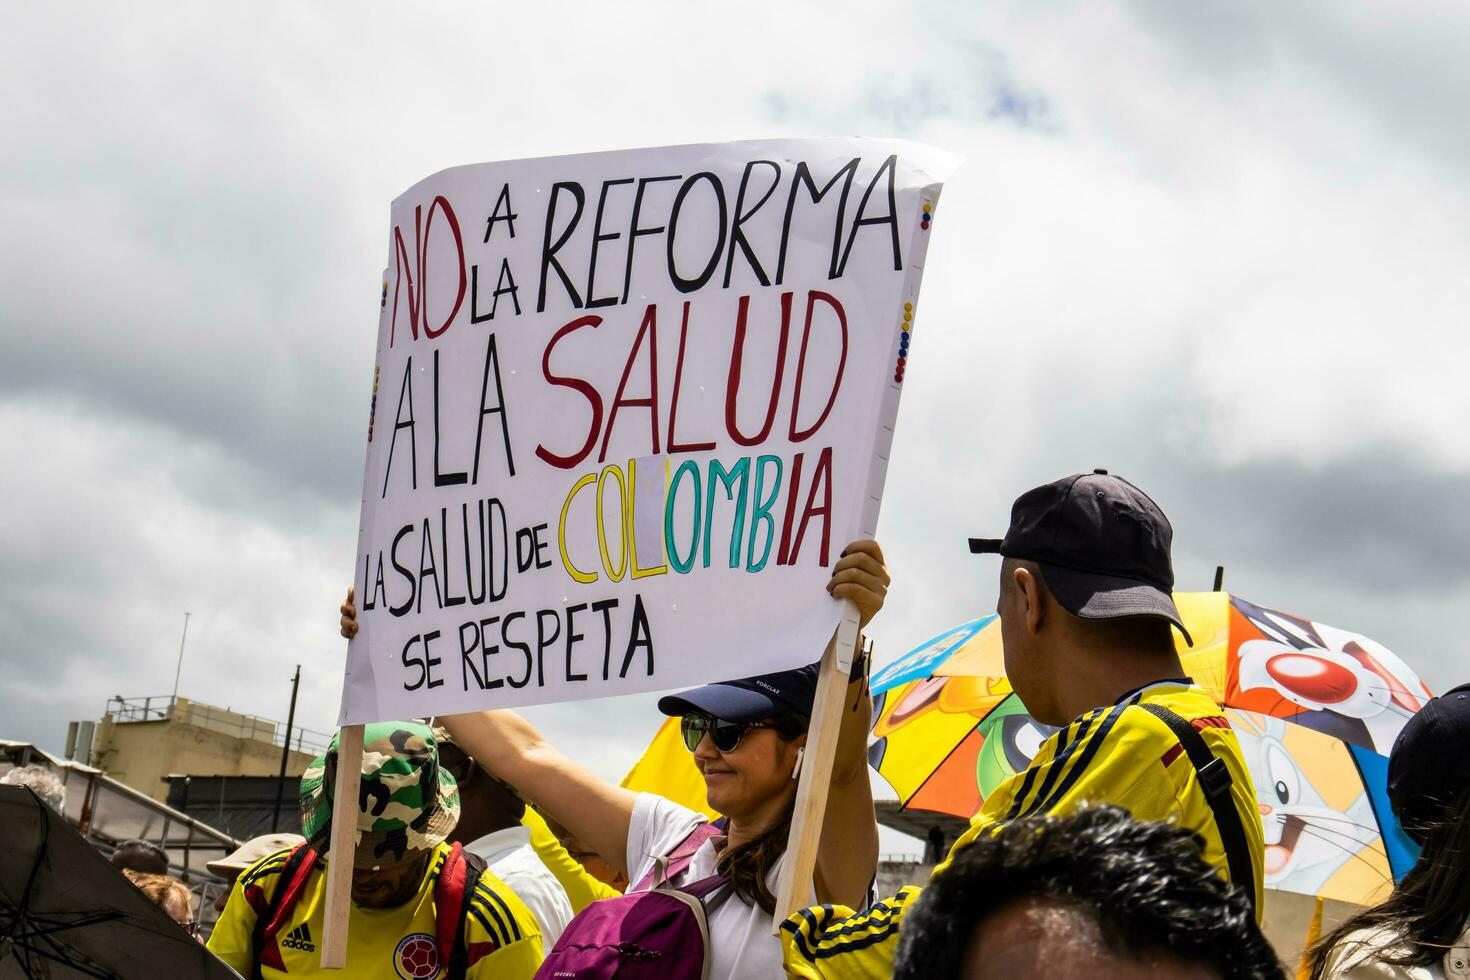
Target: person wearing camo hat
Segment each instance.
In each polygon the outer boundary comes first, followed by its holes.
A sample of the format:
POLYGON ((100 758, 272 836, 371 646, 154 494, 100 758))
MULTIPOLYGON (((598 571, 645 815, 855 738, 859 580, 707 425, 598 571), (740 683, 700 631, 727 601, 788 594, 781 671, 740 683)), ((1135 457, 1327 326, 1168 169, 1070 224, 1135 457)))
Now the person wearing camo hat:
MULTIPOLYGON (((460 797, 454 776, 441 766, 434 731, 416 721, 366 724, 357 804, 348 811, 356 822, 346 976, 385 979, 449 977, 436 910, 440 875, 453 848, 446 841, 460 817, 460 797)), ((318 858, 301 883, 296 899, 281 913, 277 892, 288 893, 293 849, 282 849, 263 857, 240 874, 209 942, 209 949, 244 976, 268 978, 308 975, 319 971, 326 876, 332 822, 338 811, 334 798, 339 740, 334 737, 326 754, 313 761, 301 779, 302 831, 318 858), (259 935, 257 920, 280 923, 268 940, 259 935)), ((468 968, 459 975, 477 980, 532 977, 542 960, 542 938, 534 915, 488 868, 472 891, 464 894, 463 942, 468 968)))

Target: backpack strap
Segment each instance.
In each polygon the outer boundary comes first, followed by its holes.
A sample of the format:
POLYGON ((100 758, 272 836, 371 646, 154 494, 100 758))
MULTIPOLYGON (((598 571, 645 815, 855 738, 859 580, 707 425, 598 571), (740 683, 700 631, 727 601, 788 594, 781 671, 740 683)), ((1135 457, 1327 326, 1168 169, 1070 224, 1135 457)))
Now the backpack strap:
POLYGON ((1196 771, 1201 787, 1212 812, 1226 855, 1232 884, 1244 890, 1254 912, 1256 905, 1256 893, 1254 867, 1243 823, 1234 803, 1231 790, 1233 780, 1223 760, 1214 755, 1203 738, 1191 723, 1172 710, 1157 703, 1145 703, 1138 706, 1163 722, 1176 738, 1196 771))
POLYGON ((723 817, 713 822, 702 822, 694 827, 688 836, 670 852, 656 859, 653 867, 629 892, 646 891, 663 883, 687 870, 699 848, 708 840, 725 832, 728 820, 723 817))
POLYGON ((252 932, 252 980, 261 980, 262 956, 270 956, 273 961, 270 965, 281 968, 279 948, 275 944, 275 936, 289 919, 318 858, 316 850, 307 842, 294 847, 285 862, 278 877, 277 885, 264 911, 257 915, 252 932))
POLYGON ((441 964, 446 963, 446 980, 464 980, 469 969, 467 924, 476 887, 487 866, 483 859, 465 850, 456 841, 446 856, 435 885, 436 940, 441 964))

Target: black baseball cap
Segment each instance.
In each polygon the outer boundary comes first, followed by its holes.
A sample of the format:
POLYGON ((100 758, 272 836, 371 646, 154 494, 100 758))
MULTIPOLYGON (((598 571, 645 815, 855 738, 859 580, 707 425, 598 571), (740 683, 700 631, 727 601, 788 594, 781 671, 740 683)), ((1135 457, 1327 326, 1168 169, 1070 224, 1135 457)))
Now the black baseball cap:
POLYGON ((1404 829, 1416 842, 1423 844, 1422 827, 1442 820, 1447 809, 1470 784, 1470 754, 1453 748, 1470 745, 1470 684, 1463 684, 1429 701, 1405 723, 1391 750, 1387 774, 1390 805, 1404 829))
POLYGON ((703 713, 724 721, 737 722, 751 722, 769 719, 788 709, 810 718, 814 701, 820 664, 815 663, 805 667, 708 685, 678 694, 665 696, 658 701, 658 708, 663 714, 676 717, 692 713, 703 713))
POLYGON ((1192 641, 1172 598, 1174 579, 1171 557, 1172 527, 1163 512, 1148 495, 1127 480, 1097 468, 1089 474, 1075 474, 1023 493, 1013 504, 1010 526, 1003 539, 969 538, 971 553, 997 553, 1007 557, 1037 562, 1048 589, 1063 608, 1079 618, 1096 620, 1140 616, 1158 617, 1173 623, 1192 647, 1192 641))

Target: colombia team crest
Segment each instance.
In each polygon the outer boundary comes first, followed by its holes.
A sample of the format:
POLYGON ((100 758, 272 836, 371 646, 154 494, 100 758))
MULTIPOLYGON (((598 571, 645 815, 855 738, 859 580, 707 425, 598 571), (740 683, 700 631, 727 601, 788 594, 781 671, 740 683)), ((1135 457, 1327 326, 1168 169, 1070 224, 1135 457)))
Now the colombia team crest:
POLYGON ((393 952, 394 966, 399 977, 403 980, 428 980, 439 973, 439 962, 436 941, 434 937, 424 933, 415 933, 404 937, 393 952))

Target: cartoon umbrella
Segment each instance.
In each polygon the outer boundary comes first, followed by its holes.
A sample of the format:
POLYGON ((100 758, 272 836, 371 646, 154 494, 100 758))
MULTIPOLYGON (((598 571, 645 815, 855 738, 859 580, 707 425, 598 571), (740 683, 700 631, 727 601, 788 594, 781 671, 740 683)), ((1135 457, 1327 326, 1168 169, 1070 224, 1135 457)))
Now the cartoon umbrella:
MULTIPOLYGON (((1376 902, 1411 865, 1418 854, 1387 808, 1386 753, 1403 724, 1431 694, 1413 670, 1392 652, 1366 637, 1257 605, 1222 592, 1175 594, 1176 604, 1197 645, 1179 648, 1186 671, 1222 704, 1242 744, 1261 805, 1266 844, 1266 887, 1358 903, 1376 902)), ((1005 682, 998 621, 990 615, 939 635, 874 675, 875 717, 870 762, 893 787, 904 807, 972 817, 994 786, 1024 767, 1053 729, 1031 719, 1005 682)))

